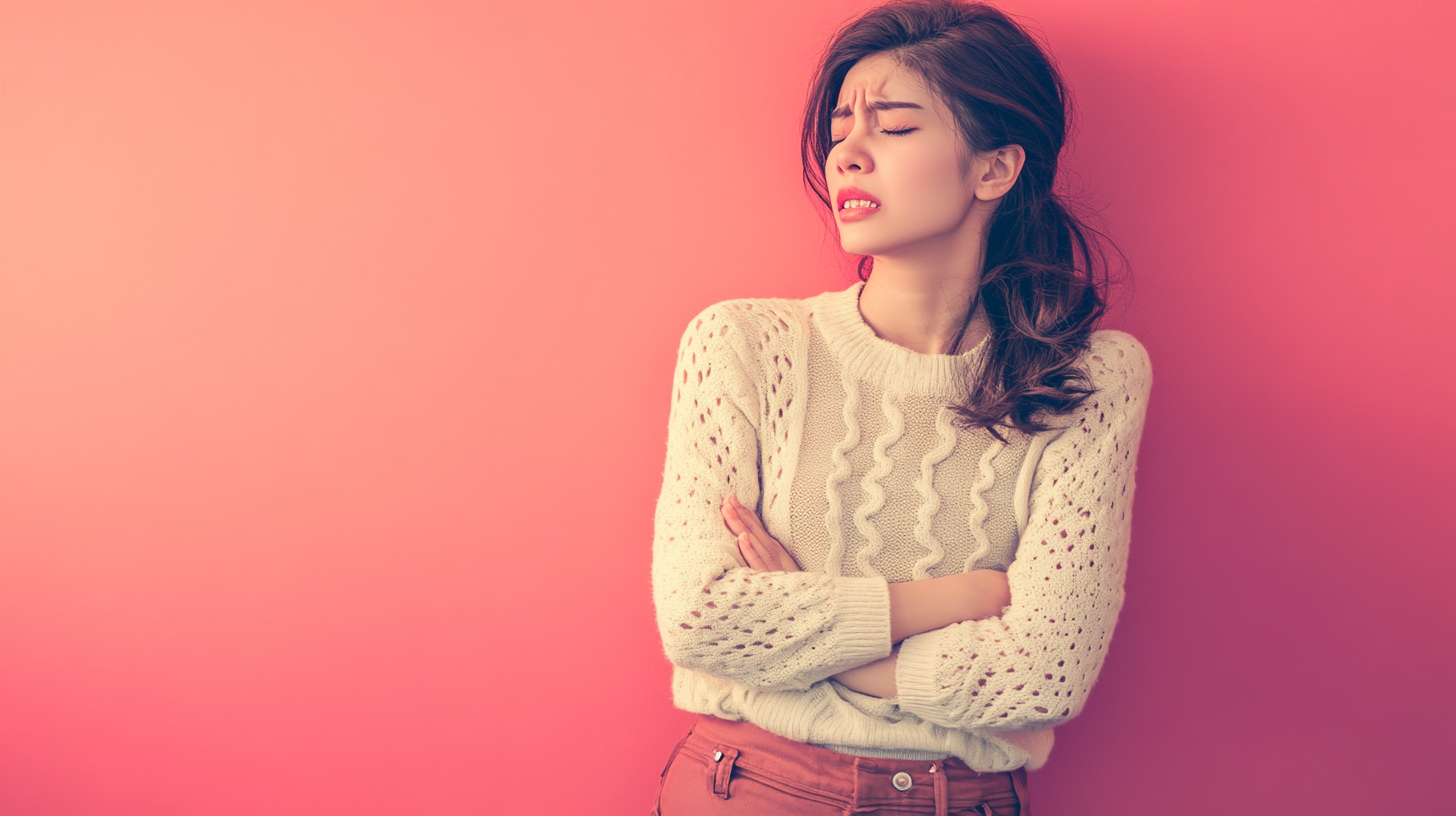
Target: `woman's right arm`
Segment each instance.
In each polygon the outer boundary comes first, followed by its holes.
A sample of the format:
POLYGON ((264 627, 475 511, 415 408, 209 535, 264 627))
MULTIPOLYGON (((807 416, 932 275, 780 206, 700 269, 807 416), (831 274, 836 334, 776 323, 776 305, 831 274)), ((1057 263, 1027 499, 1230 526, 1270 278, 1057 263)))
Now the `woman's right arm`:
POLYGON ((746 564, 718 508, 730 492, 749 508, 760 504, 759 431, 770 403, 759 391, 771 388, 759 359, 766 315, 745 301, 724 301, 700 311, 683 333, 673 377, 666 462, 654 519, 652 586, 657 623, 667 658, 677 666, 723 677, 757 689, 803 689, 838 672, 891 654, 892 614, 889 583, 882 577, 831 576, 821 572, 757 572, 746 564))
MULTIPOLYGON (((1009 583, 1005 572, 981 569, 965 573, 907 582, 889 583, 891 641, 895 644, 906 638, 956 623, 995 617, 1010 603, 1009 583)), ((799 565, 751 509, 732 497, 722 505, 723 519, 731 533, 749 538, 740 550, 755 572, 799 572, 799 565)))

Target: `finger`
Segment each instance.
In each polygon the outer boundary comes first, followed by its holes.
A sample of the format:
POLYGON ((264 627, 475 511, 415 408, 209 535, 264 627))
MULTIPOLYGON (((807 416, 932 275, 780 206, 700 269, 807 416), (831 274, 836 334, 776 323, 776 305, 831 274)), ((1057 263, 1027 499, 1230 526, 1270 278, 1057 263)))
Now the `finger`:
POLYGON ((755 546, 773 570, 785 569, 783 562, 786 553, 774 537, 770 535, 764 527, 750 511, 740 505, 741 511, 736 517, 748 532, 755 546))
POLYGON ((738 534, 747 533, 753 549, 758 555, 767 571, 787 571, 791 569, 787 563, 791 559, 774 537, 770 535, 754 513, 739 501, 732 493, 725 495, 722 509, 724 518, 730 530, 738 534))
POLYGON ((753 511, 739 502, 735 496, 732 496, 733 508, 738 518, 747 526, 756 533, 766 536, 768 535, 767 531, 753 511))
POLYGON ((776 570, 789 572, 800 571, 797 561, 790 555, 785 547, 775 538, 771 536, 758 539, 763 542, 765 547, 772 555, 771 560, 777 564, 776 570))
POLYGON ((779 571, 782 569, 778 559, 772 552, 771 548, 757 536, 750 532, 745 534, 752 547, 756 552, 761 562, 765 565, 765 569, 769 571, 779 571))
POLYGON ((732 533, 736 536, 751 530, 743 522, 731 506, 725 504, 722 508, 722 514, 725 524, 732 533))
POLYGON ((756 571, 766 571, 761 558, 751 544, 745 540, 745 535, 739 535, 736 542, 740 552, 742 553, 750 568, 756 571))
POLYGON ((737 523, 737 518, 727 504, 720 505, 720 514, 726 526, 730 529, 737 523))

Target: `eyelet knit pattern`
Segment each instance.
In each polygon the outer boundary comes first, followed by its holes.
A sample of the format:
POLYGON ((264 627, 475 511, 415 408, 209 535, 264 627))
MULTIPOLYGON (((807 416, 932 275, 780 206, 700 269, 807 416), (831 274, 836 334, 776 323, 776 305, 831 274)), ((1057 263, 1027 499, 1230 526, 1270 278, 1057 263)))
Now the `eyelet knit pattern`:
POLYGON ((1152 377, 1146 350, 1126 332, 1096 331, 1085 361, 1097 393, 1050 432, 1033 436, 1010 433, 1006 442, 953 428, 946 405, 962 397, 985 344, 960 355, 922 355, 877 337, 858 312, 859 283, 805 300, 739 299, 713 304, 692 318, 682 336, 674 375, 663 485, 656 506, 652 577, 659 632, 673 669, 673 701, 679 708, 757 724, 783 736, 862 755, 928 759, 958 756, 980 772, 1040 767, 1052 745, 1051 728, 1080 711, 1100 669, 1123 597, 1136 457, 1152 377), (885 700, 852 692, 830 676, 890 654, 888 584, 979 569, 1007 570, 1013 600, 999 618, 954 625, 903 640, 897 666, 898 697, 885 700), (755 510, 804 571, 755 573, 743 562, 718 508, 728 492, 755 510))

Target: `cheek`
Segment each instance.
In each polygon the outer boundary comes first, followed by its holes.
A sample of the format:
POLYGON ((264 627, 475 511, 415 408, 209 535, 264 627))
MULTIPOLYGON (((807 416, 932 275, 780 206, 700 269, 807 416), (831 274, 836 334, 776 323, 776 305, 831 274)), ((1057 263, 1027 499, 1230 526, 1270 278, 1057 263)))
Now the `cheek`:
POLYGON ((919 219, 961 218, 969 204, 969 197, 954 159, 947 161, 922 155, 904 156, 894 169, 896 200, 904 202, 904 210, 919 219))

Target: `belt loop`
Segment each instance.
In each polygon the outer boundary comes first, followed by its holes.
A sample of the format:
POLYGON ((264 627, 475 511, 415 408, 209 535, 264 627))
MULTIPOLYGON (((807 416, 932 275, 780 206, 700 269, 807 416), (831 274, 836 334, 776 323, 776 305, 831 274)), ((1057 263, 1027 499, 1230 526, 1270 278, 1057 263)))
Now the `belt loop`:
POLYGON ((933 790, 936 816, 948 816, 948 792, 946 788, 948 781, 944 772, 944 766, 937 767, 937 763, 932 763, 929 770, 933 780, 933 790))
POLYGON ((709 784, 712 794, 723 800, 730 799, 730 783, 734 764, 739 755, 738 749, 730 746, 718 744, 710 758, 713 762, 709 775, 709 784))

